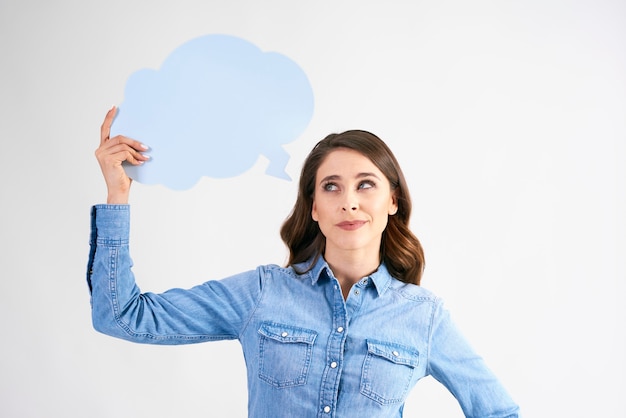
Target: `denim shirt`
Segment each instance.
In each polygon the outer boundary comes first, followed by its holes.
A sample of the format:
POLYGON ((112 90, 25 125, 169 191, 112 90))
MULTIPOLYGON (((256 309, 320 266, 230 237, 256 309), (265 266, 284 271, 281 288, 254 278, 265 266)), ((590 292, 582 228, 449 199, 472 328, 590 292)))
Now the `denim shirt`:
POLYGON ((467 417, 518 417, 518 408, 483 361, 471 348, 453 324, 440 299, 421 287, 404 283, 392 277, 383 264, 377 271, 355 283, 345 301, 338 282, 322 256, 309 272, 298 274, 301 269, 268 265, 218 281, 210 281, 187 290, 173 289, 161 294, 142 293, 135 283, 129 251, 129 205, 97 205, 92 208, 92 224, 87 279, 91 295, 93 325, 95 329, 106 334, 138 343, 161 344, 187 344, 236 338, 241 343, 247 368, 249 417, 329 417, 401 417, 406 396, 420 378, 430 375, 446 386, 458 401, 467 417))

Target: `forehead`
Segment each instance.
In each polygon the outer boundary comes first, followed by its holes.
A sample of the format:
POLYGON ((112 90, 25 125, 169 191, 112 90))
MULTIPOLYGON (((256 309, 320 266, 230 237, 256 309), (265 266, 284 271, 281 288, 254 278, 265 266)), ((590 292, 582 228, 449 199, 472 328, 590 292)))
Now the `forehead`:
POLYGON ((317 178, 322 178, 328 176, 353 177, 363 173, 371 173, 381 178, 385 177, 383 174, 370 159, 358 151, 347 148, 338 148, 329 153, 321 163, 317 171, 317 178))

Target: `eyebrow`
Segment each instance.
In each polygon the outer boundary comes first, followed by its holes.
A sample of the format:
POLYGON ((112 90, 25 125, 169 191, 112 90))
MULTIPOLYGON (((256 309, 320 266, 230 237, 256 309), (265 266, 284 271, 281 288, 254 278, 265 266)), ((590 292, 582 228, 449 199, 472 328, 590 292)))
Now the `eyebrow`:
MULTIPOLYGON (((363 172, 358 174, 354 177, 357 179, 369 177, 373 177, 379 180, 380 180, 380 177, 379 177, 375 174, 371 172, 363 172)), ((329 181, 337 180, 341 180, 341 176, 337 175, 329 175, 320 180, 320 184, 322 184, 329 181)))

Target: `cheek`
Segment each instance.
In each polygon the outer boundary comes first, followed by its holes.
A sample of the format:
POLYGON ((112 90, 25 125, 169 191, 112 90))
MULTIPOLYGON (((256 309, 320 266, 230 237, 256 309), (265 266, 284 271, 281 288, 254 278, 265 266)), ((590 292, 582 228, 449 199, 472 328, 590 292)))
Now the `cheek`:
POLYGON ((377 201, 373 208, 373 209, 379 216, 388 215, 390 210, 392 206, 391 202, 384 200, 377 201))

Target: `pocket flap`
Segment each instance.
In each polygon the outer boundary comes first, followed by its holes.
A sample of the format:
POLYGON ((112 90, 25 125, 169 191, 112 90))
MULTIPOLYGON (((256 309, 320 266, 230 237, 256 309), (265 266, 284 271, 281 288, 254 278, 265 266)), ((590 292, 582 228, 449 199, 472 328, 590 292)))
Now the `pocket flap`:
POLYGON ((417 367, 419 363, 419 352, 413 348, 393 343, 383 342, 372 340, 367 340, 368 352, 372 354, 386 359, 396 364, 401 364, 413 367, 417 367))
POLYGON ((268 322, 262 324, 258 331, 262 335, 266 337, 280 342, 289 343, 302 343, 313 344, 316 338, 317 334, 315 331, 287 325, 275 323, 266 323, 268 322))

